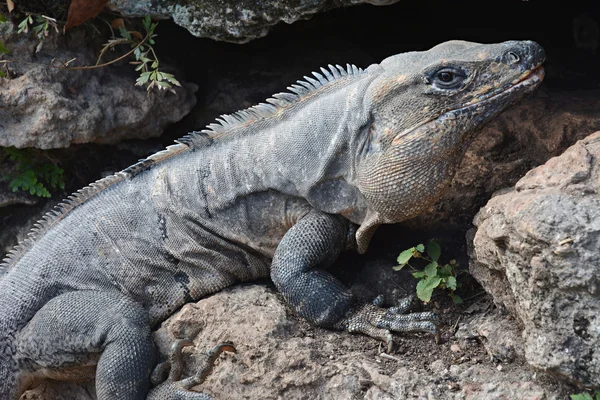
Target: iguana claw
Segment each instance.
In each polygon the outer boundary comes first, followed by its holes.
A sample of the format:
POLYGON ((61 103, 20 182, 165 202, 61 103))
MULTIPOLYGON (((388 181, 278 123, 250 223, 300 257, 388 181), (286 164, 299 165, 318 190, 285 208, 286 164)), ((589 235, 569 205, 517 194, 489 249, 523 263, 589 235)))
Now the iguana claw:
POLYGON ((152 390, 148 396, 148 400, 165 400, 169 399, 194 400, 212 400, 211 396, 206 394, 191 392, 189 389, 203 382, 213 369, 215 361, 223 351, 237 353, 233 344, 226 342, 218 344, 206 353, 203 363, 195 375, 184 379, 180 379, 183 371, 182 349, 189 346, 193 346, 193 341, 186 339, 182 339, 173 343, 169 357, 170 360, 157 365, 151 375, 151 381, 156 387, 152 390), (163 378, 167 371, 169 371, 169 375, 167 379, 163 378))
POLYGON ((436 344, 439 340, 439 335, 437 325, 437 315, 432 312, 417 312, 404 314, 411 306, 413 299, 409 297, 401 300, 398 305, 386 309, 373 304, 368 304, 340 322, 336 327, 352 333, 357 332, 362 333, 386 343, 388 352, 391 352, 393 343, 392 332, 428 332, 434 334, 436 339, 436 344))

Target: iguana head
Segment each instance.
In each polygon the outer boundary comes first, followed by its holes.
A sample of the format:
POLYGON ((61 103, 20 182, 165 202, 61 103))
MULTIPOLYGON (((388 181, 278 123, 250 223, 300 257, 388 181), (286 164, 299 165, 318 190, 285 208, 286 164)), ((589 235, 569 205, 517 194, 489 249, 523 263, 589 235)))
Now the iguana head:
POLYGON ((365 107, 370 113, 372 122, 364 138, 356 167, 358 179, 358 186, 368 203, 369 210, 357 234, 359 251, 364 251, 378 224, 399 222, 418 215, 439 199, 443 188, 452 177, 461 160, 467 145, 486 123, 539 85, 544 75, 541 65, 545 58, 544 50, 534 41, 512 41, 496 44, 480 44, 461 41, 451 41, 439 45, 427 51, 404 53, 387 58, 378 66, 369 67, 379 76, 371 82, 366 94, 365 107))

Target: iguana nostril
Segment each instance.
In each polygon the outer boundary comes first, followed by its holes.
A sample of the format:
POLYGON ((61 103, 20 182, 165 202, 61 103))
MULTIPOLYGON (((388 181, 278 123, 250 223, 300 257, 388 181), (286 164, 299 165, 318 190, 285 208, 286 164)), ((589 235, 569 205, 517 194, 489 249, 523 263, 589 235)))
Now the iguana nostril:
POLYGON ((521 59, 517 53, 511 51, 507 53, 506 57, 509 64, 514 64, 518 63, 521 59))

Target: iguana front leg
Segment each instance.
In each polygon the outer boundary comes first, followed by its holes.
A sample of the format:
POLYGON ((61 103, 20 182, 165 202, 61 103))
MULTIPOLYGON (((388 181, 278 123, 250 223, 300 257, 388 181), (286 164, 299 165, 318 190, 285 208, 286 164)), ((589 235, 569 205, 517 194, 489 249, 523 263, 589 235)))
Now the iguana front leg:
POLYGON ((437 328, 435 324, 436 316, 432 313, 421 313, 403 314, 408 307, 408 303, 386 309, 370 304, 357 310, 353 309, 352 295, 337 279, 322 269, 331 265, 342 251, 347 247, 351 224, 341 216, 327 214, 314 210, 302 218, 286 233, 276 250, 271 267, 271 278, 288 303, 302 316, 314 324, 319 326, 363 333, 387 343, 390 348, 392 339, 391 332, 423 331, 437 334, 437 328))

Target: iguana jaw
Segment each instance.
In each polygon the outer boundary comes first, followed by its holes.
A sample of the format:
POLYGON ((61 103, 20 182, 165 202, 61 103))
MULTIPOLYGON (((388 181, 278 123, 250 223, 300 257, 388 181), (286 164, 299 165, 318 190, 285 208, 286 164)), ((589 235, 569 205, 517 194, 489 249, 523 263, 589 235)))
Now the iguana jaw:
POLYGON ((544 69, 540 64, 535 67, 522 73, 514 80, 508 84, 495 90, 490 91, 473 100, 465 107, 460 108, 459 110, 464 109, 471 105, 483 102, 488 100, 492 100, 497 96, 508 95, 523 90, 525 94, 535 89, 543 80, 545 73, 544 69))

